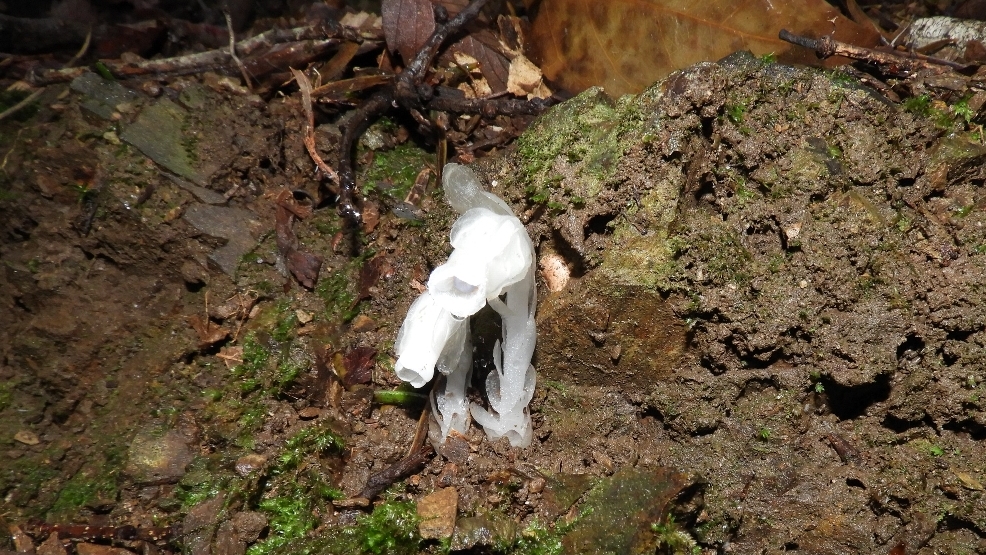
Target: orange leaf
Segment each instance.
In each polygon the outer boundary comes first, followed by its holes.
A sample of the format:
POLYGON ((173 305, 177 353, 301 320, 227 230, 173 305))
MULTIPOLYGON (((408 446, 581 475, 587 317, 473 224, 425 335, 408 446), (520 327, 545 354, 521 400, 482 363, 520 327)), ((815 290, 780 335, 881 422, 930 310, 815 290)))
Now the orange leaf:
POLYGON ((822 0, 607 0, 543 0, 533 21, 530 42, 532 57, 549 79, 574 93, 594 85, 602 86, 613 96, 638 92, 674 71, 701 61, 713 61, 739 50, 750 50, 756 55, 775 53, 782 62, 817 63, 814 54, 777 39, 780 29, 784 28, 796 34, 816 37, 832 33, 837 40, 861 46, 875 46, 878 34, 872 29, 852 22, 822 0))

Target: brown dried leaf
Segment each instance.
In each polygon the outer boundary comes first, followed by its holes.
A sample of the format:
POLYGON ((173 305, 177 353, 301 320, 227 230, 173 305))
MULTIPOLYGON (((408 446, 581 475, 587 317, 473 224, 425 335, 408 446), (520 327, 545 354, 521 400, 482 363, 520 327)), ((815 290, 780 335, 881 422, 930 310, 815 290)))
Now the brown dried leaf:
POLYGON ((389 258, 381 254, 366 262, 361 269, 359 279, 359 293, 358 300, 364 300, 372 297, 370 290, 377 282, 381 277, 388 278, 393 272, 393 267, 389 260, 389 258))
POLYGON ((496 38, 488 31, 482 31, 468 36, 449 47, 448 52, 452 54, 459 53, 465 54, 478 62, 480 70, 488 83, 493 93, 500 93, 507 89, 507 83, 510 63, 507 57, 491 44, 496 44, 496 38))
POLYGON ((959 479, 965 488, 975 491, 984 491, 984 486, 971 474, 963 471, 952 469, 952 471, 959 479))
POLYGON ((330 346, 315 347, 315 358, 316 378, 313 389, 312 401, 314 405, 323 407, 328 406, 334 408, 338 408, 338 394, 341 393, 339 385, 340 380, 333 367, 332 362, 333 353, 330 346))
POLYGON ((37 435, 33 432, 28 430, 20 430, 14 434, 14 439, 19 442, 26 445, 31 446, 39 444, 40 440, 37 435))
POLYGON ((379 207, 377 203, 369 200, 364 203, 362 213, 362 226, 364 233, 372 233, 379 222, 380 216, 379 207))
POLYGON ((400 53, 405 65, 410 62, 435 30, 434 8, 430 0, 383 0, 381 7, 384 35, 387 46, 390 51, 400 53))
POLYGON ((325 63, 319 71, 321 79, 330 81, 336 80, 344 74, 354 56, 359 52, 360 44, 352 41, 347 41, 340 45, 338 50, 329 61, 325 63))
POLYGON ((353 385, 369 383, 371 380, 373 368, 377 351, 371 347, 358 347, 345 354, 344 358, 345 372, 343 381, 347 388, 353 385))
POLYGON ((229 335, 229 330, 213 323, 208 318, 204 318, 198 315, 193 315, 188 317, 187 321, 197 334, 199 339, 199 350, 205 349, 213 345, 226 339, 229 335))
POLYGON ((543 84, 543 77, 540 69, 523 55, 519 55, 511 61, 509 69, 509 75, 507 85, 507 91, 517 96, 524 96, 529 99, 534 98, 546 98, 550 96, 552 92, 543 84))
POLYGON ((283 190, 276 198, 275 233, 276 243, 288 269, 300 284, 309 289, 314 288, 322 262, 321 257, 298 250, 298 240, 293 230, 294 219, 304 217, 311 214, 311 207, 299 204, 287 190, 283 190))
POLYGON ((614 0, 603 2, 580 0, 543 0, 528 36, 531 57, 549 79, 574 92, 596 85, 604 87, 613 96, 638 92, 674 71, 701 61, 716 60, 738 50, 750 50, 756 55, 775 53, 782 61, 819 64, 813 53, 781 41, 777 35, 782 27, 796 34, 814 37, 833 33, 835 39, 860 46, 875 46, 878 35, 873 29, 852 22, 822 0, 722 0, 703 2, 691 0, 614 0))
POLYGON ((292 250, 285 255, 285 261, 286 265, 293 275, 301 285, 308 289, 313 289, 316 283, 322 262, 321 257, 309 253, 296 250, 292 250))

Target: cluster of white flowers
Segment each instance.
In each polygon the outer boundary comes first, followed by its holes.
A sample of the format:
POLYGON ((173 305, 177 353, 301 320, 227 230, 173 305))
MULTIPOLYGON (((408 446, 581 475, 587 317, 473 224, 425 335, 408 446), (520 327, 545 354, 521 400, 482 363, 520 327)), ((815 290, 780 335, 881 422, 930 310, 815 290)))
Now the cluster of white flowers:
POLYGON ((446 263, 434 269, 428 281, 428 290, 413 303, 397 337, 395 348, 398 358, 396 369, 398 377, 416 387, 422 387, 433 378, 436 366, 444 378, 431 399, 443 440, 453 430, 464 434, 468 428, 470 412, 492 440, 507 436, 512 446, 527 447, 533 438, 528 408, 535 386, 535 372, 531 363, 536 341, 535 312, 536 300, 533 245, 522 224, 501 199, 483 190, 474 173, 464 166, 449 163, 444 170, 443 184, 448 202, 460 214, 451 231, 452 254, 446 263), (494 345, 494 368, 486 382, 490 411, 474 403, 470 406, 465 394, 472 368, 472 350, 468 319, 488 304, 501 316, 503 338, 494 345))

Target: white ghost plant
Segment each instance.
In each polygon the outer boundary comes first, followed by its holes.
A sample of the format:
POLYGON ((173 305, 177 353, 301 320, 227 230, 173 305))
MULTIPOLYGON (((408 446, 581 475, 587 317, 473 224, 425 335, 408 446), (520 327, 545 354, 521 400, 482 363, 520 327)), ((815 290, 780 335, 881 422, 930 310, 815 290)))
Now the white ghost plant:
POLYGON ((431 380, 436 366, 445 377, 431 400, 441 431, 441 442, 453 430, 463 433, 467 430, 470 411, 492 440, 506 436, 513 446, 527 447, 533 438, 527 406, 533 395, 536 374, 531 363, 536 341, 535 313, 536 301, 533 245, 523 226, 507 205, 496 196, 483 190, 474 173, 464 166, 449 163, 444 169, 443 184, 447 201, 461 216, 453 226, 450 237, 453 251, 447 262, 436 268, 429 278, 427 291, 413 303, 399 333, 395 348, 398 358, 396 368, 398 377, 419 388, 431 380), (503 336, 494 347, 494 370, 486 381, 490 411, 476 404, 468 405, 466 391, 472 366, 472 346, 469 340, 468 318, 488 304, 501 316, 503 336))

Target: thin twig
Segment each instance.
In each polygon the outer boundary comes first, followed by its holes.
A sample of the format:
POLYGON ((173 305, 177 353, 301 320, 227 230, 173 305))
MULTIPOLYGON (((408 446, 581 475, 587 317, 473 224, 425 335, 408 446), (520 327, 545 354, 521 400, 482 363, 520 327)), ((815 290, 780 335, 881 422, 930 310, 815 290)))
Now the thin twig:
POLYGON ((29 105, 44 92, 45 88, 42 87, 32 93, 21 101, 1 113, 0 114, 0 121, 29 105))
MULTIPOLYGON (((44 92, 45 87, 41 87, 20 102, 1 113, 0 114, 0 121, 32 103, 37 98, 44 92)), ((88 49, 91 42, 92 33, 90 29, 85 38, 83 44, 74 56, 65 64, 64 68, 69 68, 81 58, 88 49)), ((4 167, 6 164, 6 155, 4 161, 4 167)))
POLYGON ((923 69, 942 71, 947 68, 959 70, 966 69, 967 65, 911 52, 905 53, 894 50, 890 51, 872 49, 839 42, 829 35, 815 39, 791 33, 783 28, 778 35, 780 39, 815 51, 816 55, 823 60, 832 56, 842 56, 848 58, 878 65, 887 73, 898 75, 908 75, 923 69))
POLYGON ((252 87, 251 80, 242 62, 236 54, 236 46, 234 30, 233 29, 231 16, 229 12, 225 10, 224 14, 227 25, 227 28, 229 36, 229 51, 232 59, 239 69, 246 86, 252 93, 252 87))
MULTIPOLYGON (((279 43, 318 40, 324 40, 331 44, 337 44, 343 40, 348 41, 363 42, 363 38, 355 30, 340 26, 336 23, 324 22, 316 25, 287 29, 274 29, 236 43, 232 50, 228 47, 176 57, 142 61, 135 64, 127 64, 118 60, 104 60, 103 63, 115 77, 122 79, 151 74, 174 74, 191 73, 224 67, 230 64, 233 52, 240 57, 247 57, 263 48, 269 48, 279 43)), ((31 78, 34 84, 47 84, 70 81, 87 70, 87 68, 69 68, 65 69, 45 71, 31 78)))
POLYGON ((372 500, 392 484, 415 473, 427 463, 434 451, 430 444, 426 444, 418 450, 368 478, 367 483, 359 497, 372 500))
POLYGON ((92 32, 91 28, 90 28, 81 47, 75 55, 65 64, 64 68, 69 68, 73 66, 86 52, 91 44, 92 32))
POLYGON ((311 84, 307 77, 304 73, 291 67, 291 71, 297 83, 302 94, 302 103, 305 114, 305 133, 303 141, 310 155, 320 170, 330 179, 336 183, 339 179, 337 173, 329 166, 324 161, 317 152, 314 131, 315 126, 311 95, 312 89, 311 84))

